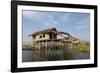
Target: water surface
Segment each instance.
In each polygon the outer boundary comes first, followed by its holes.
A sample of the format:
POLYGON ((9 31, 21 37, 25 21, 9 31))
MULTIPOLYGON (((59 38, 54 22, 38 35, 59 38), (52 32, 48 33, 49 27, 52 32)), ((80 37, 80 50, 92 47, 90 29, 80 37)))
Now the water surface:
POLYGON ((90 54, 88 53, 80 52, 76 51, 74 52, 70 51, 58 50, 51 50, 53 51, 50 50, 46 52, 42 51, 38 51, 26 50, 22 50, 22 61, 25 62, 29 62, 42 61, 49 61, 62 60, 74 60, 85 59, 89 59, 90 58, 90 54))

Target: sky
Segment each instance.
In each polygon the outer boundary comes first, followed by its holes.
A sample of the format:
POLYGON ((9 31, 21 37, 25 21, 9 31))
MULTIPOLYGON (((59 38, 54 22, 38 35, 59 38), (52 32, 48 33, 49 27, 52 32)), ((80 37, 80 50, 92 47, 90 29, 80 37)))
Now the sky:
POLYGON ((90 14, 88 13, 81 13, 77 12, 79 13, 73 12, 55 12, 51 11, 53 12, 48 11, 50 12, 44 11, 35 11, 27 10, 23 10, 22 15, 22 24, 23 28, 22 26, 23 30, 22 28, 23 32, 22 30, 23 35, 22 40, 23 38, 23 43, 31 42, 32 41, 32 37, 27 36, 37 31, 50 28, 55 28, 59 31, 67 32, 71 34, 73 36, 77 37, 81 40, 88 41, 90 40, 90 14))

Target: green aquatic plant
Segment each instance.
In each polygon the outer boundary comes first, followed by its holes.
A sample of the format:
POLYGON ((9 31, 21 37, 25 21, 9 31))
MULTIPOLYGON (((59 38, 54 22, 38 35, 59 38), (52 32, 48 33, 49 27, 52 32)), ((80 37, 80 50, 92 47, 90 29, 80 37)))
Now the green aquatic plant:
POLYGON ((76 49, 81 52, 90 52, 90 43, 88 42, 82 42, 76 45, 74 45, 74 49, 76 49))

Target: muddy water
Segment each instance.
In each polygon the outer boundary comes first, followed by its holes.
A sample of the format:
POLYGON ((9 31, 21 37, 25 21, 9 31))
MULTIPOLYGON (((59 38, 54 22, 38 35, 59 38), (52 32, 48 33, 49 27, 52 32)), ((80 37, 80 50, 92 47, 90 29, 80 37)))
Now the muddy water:
POLYGON ((22 61, 25 62, 29 62, 42 61, 49 61, 62 60, 72 60, 85 59, 89 59, 90 58, 90 54, 85 52, 73 51, 71 50, 67 51, 63 50, 54 50, 44 51, 46 52, 42 51, 37 51, 27 50, 23 50, 22 53, 22 61))

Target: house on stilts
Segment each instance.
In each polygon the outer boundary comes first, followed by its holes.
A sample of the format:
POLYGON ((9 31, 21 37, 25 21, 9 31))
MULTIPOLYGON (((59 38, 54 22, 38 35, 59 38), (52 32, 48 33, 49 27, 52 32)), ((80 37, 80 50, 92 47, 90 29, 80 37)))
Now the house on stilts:
POLYGON ((43 51, 52 50, 58 50, 59 49, 60 50, 64 48, 71 48, 69 47, 74 45, 72 44, 78 44, 79 43, 79 39, 78 39, 74 37, 68 33, 59 31, 55 28, 49 28, 51 29, 40 30, 42 31, 35 32, 29 35, 30 37, 31 35, 33 40, 32 43, 32 49, 35 50, 45 50, 43 51))

